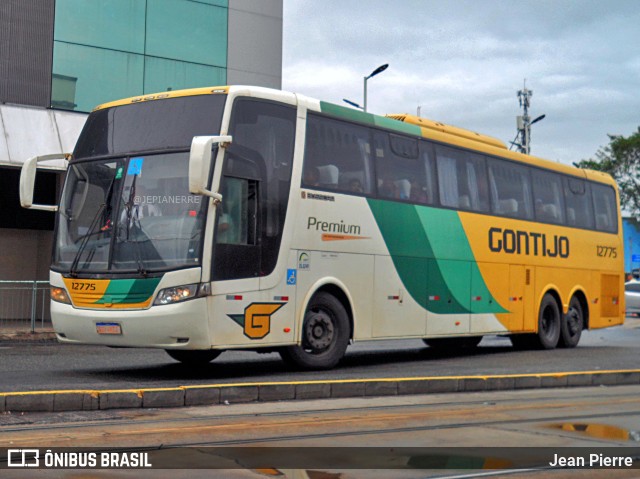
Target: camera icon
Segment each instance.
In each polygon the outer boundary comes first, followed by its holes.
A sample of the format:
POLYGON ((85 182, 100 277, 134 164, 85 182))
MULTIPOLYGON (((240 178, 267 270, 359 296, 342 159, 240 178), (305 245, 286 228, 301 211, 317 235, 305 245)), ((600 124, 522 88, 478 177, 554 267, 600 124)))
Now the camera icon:
POLYGON ((7 462, 8 467, 19 467, 24 468, 35 467, 39 467, 40 463, 39 458, 40 453, 38 449, 8 449, 8 464, 7 462))

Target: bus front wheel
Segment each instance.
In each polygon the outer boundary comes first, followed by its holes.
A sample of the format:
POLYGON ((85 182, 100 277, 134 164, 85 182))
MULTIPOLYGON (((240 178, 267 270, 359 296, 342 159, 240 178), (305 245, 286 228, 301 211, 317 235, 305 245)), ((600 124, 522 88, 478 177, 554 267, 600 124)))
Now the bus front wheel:
POLYGON ((344 355, 349 341, 350 329, 348 315, 342 303, 334 296, 325 292, 318 292, 311 300, 306 310, 302 328, 301 344, 280 349, 280 355, 284 361, 304 369, 317 370, 330 369, 337 365, 344 355))
POLYGON ((203 366, 212 361, 220 355, 221 351, 211 349, 213 350, 165 350, 170 357, 186 365, 192 366, 194 367, 203 366))

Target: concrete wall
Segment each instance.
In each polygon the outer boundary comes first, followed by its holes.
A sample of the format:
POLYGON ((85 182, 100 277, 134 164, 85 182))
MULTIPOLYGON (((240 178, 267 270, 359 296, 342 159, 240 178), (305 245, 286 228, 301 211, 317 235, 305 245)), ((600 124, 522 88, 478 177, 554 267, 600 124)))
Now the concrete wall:
POLYGON ((283 0, 229 0, 228 48, 227 71, 227 84, 256 85, 280 89, 282 84, 282 49, 283 27, 283 0))
POLYGON ((52 249, 53 232, 47 231, 8 229, 1 230, 0 239, 0 280, 48 280, 52 249))

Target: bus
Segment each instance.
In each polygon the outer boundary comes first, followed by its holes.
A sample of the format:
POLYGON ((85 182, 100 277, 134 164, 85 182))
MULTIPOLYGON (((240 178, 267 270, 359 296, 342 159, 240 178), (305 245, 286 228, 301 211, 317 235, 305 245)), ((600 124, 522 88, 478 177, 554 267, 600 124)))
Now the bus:
POLYGON ((100 105, 89 115, 72 154, 64 155, 68 167, 58 206, 32 204, 37 164, 56 155, 30 158, 23 165, 20 188, 22 206, 57 211, 51 271, 51 318, 59 342, 164 349, 175 360, 195 366, 206 364, 225 350, 277 351, 287 363, 306 369, 327 369, 336 366, 354 341, 413 338, 439 349, 472 348, 486 335, 509 336, 516 348, 576 347, 584 330, 620 325, 624 319, 623 241, 618 189, 610 176, 509 151, 501 140, 408 114, 380 116, 282 91, 258 87, 222 86, 145 95, 100 105))

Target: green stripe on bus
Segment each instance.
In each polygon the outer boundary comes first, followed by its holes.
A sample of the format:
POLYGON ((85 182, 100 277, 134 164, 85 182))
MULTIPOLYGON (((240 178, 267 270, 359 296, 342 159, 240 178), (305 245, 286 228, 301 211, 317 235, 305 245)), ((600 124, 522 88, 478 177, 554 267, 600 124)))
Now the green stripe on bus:
POLYGON ((375 121, 375 125, 386 129, 390 129, 416 136, 422 136, 422 131, 419 126, 403 122, 395 119, 378 116, 373 117, 375 121))
POLYGON ((501 313, 506 312, 493 297, 481 275, 457 212, 380 200, 368 199, 369 205, 381 232, 395 267, 405 287, 414 300, 428 311, 441 314, 490 313, 501 313), (488 302, 477 303, 471 301, 471 284, 474 284, 474 295, 492 299, 488 302), (430 301, 428 296, 438 296, 442 299, 438 301, 430 301))
POLYGON ((330 103, 320 101, 321 112, 344 119, 366 124, 373 125, 392 130, 417 136, 421 136, 421 127, 382 116, 375 115, 351 108, 344 107, 330 103))
POLYGON ((110 303, 133 304, 143 302, 149 299, 155 290, 161 279, 162 278, 146 278, 144 279, 117 279, 111 280, 102 298, 95 303, 97 304, 110 303))

